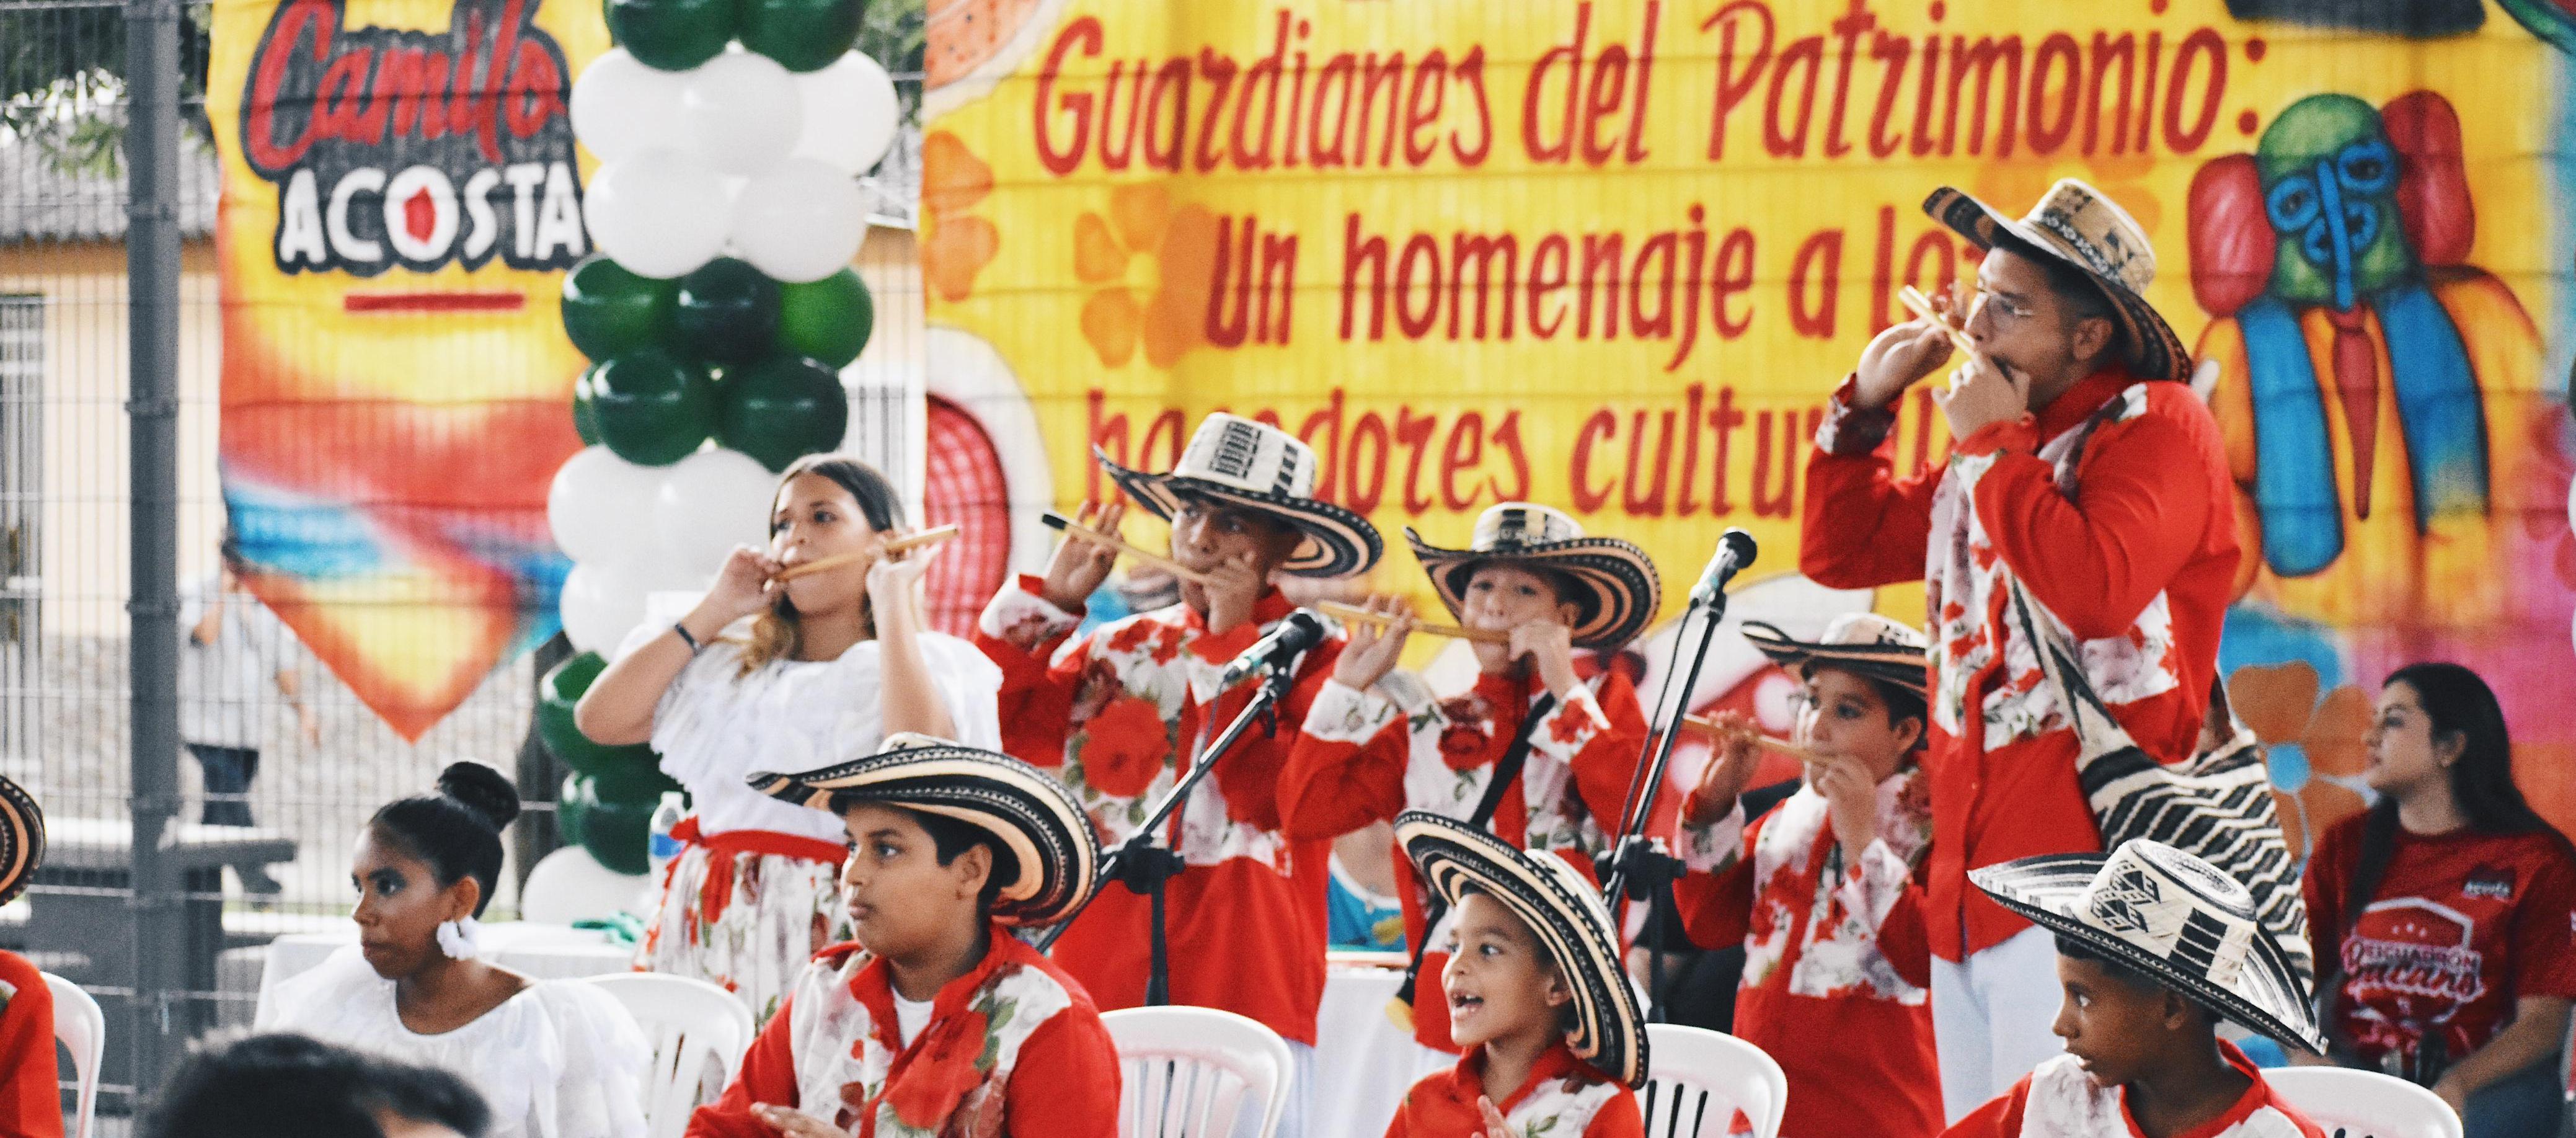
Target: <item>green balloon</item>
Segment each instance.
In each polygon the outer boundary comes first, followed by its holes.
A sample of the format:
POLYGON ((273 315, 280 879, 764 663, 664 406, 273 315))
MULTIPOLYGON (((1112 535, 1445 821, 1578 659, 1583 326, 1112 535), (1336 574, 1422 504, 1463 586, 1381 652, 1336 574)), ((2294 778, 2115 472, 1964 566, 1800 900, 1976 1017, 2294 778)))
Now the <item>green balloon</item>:
POLYGON ((735 0, 607 0, 606 17, 611 36, 646 66, 665 71, 687 71, 709 60, 723 51, 735 28, 735 0))
POLYGON ((559 789, 557 804, 557 823, 564 845, 583 845, 589 794, 586 782, 581 775, 576 774, 565 777, 559 789))
POLYGON ((584 446, 598 445, 600 440, 596 410, 590 394, 591 389, 589 372, 585 371, 584 376, 577 380, 572 411, 574 428, 584 446))
POLYGON ((873 311, 872 298, 856 272, 846 268, 819 281, 781 284, 778 348, 785 352, 805 356, 835 370, 846 366, 860 355, 872 333, 873 311))
POLYGON ((718 444, 746 453, 775 473, 804 455, 832 450, 841 443, 848 424, 848 402, 836 371, 814 360, 782 354, 731 371, 723 393, 717 434, 718 444))
POLYGON ((675 339, 683 352, 713 363, 744 363, 768 353, 780 323, 781 286, 749 264, 735 258, 718 258, 679 279, 674 314, 675 339))
POLYGON ((659 800, 627 801, 602 798, 593 782, 583 775, 567 780, 565 802, 578 802, 577 842, 605 867, 620 873, 633 875, 646 873, 650 869, 649 848, 650 818, 659 800))
POLYGON ((768 56, 792 72, 810 72, 826 66, 840 58, 855 42, 865 10, 864 0, 741 0, 737 33, 745 49, 768 56))
POLYGON ((640 277, 603 255, 594 254, 575 265, 565 276, 562 288, 562 315, 566 331, 574 346, 595 362, 662 341, 668 328, 677 291, 676 282, 640 277))
POLYGON ((697 450, 711 432, 715 422, 716 395, 714 383, 703 367, 657 347, 649 347, 612 358, 598 366, 590 377, 591 397, 601 442, 629 462, 649 466, 668 465, 697 450))

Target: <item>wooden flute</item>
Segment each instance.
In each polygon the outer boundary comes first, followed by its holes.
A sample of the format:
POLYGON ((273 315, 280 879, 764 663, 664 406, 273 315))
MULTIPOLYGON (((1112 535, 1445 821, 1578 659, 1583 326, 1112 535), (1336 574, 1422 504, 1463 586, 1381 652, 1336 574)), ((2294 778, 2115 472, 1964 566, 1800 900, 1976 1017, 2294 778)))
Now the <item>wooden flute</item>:
POLYGON ((1906 285, 1899 292, 1899 300, 1918 317, 1929 321, 1942 328, 1954 345, 1963 355, 1972 356, 1976 354, 1976 349, 1964 332, 1935 311, 1927 297, 1912 285, 1906 285))
POLYGON ((783 569, 771 579, 778 581, 788 581, 852 564, 881 555, 897 553, 946 541, 957 537, 961 531, 957 524, 952 523, 889 540, 876 550, 854 552, 829 556, 783 569))
POLYGON ((1378 613, 1361 607, 1340 602, 1323 601, 1314 606, 1320 611, 1346 621, 1365 621, 1389 625, 1400 623, 1406 624, 1411 632, 1495 644, 1509 644, 1510 634, 1501 630, 1474 629, 1451 625, 1416 621, 1400 614, 1393 615, 1378 613))
POLYGON ((1795 758, 1804 763, 1825 762, 1826 757, 1789 741, 1765 735, 1749 728, 1732 728, 1698 715, 1685 715, 1683 721, 1684 727, 1710 735, 1746 738, 1761 747, 1795 758))
POLYGON ((1209 582, 1206 576, 1165 555, 1157 554, 1127 542, 1118 536, 1085 525, 1050 510, 1041 517, 1044 524, 1066 534, 1068 538, 1107 547, 1125 556, 1163 569, 1184 581, 1204 585, 1209 582))

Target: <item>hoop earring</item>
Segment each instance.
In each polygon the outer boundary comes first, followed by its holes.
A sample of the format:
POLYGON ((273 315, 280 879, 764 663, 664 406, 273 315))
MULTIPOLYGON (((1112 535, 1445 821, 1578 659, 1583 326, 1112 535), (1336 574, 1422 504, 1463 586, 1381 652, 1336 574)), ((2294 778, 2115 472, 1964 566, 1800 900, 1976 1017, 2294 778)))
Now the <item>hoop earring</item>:
POLYGON ((441 952, 452 959, 463 960, 477 959, 480 955, 479 936, 479 922, 470 915, 459 919, 443 922, 437 926, 436 939, 441 952))

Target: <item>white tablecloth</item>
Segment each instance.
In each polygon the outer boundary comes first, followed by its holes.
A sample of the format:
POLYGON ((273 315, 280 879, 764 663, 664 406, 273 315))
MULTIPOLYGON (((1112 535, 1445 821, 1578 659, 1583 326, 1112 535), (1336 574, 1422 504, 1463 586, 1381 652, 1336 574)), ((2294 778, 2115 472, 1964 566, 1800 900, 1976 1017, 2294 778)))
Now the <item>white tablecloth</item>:
POLYGON ((1401 986, 1401 970, 1336 963, 1329 967, 1326 988, 1318 1014, 1317 1083, 1309 1100, 1309 1138, 1380 1138, 1411 1085, 1425 1074, 1452 1066, 1456 1058, 1421 1046, 1387 1017, 1386 1006, 1401 986))
MULTIPOLYGON (((1422 1075, 1450 1065, 1455 1059, 1421 1047, 1386 1018, 1385 1007, 1402 983, 1400 970, 1337 962, 1331 966, 1318 1018, 1317 1086, 1311 1090, 1309 1138, 1379 1138, 1410 1085, 1422 1075)), ((487 959, 539 979, 561 979, 627 971, 633 950, 610 942, 599 932, 540 922, 503 922, 484 925, 480 933, 487 959)), ((261 978, 261 999, 283 981, 315 967, 334 952, 357 942, 354 925, 328 932, 287 934, 272 941, 261 978)))

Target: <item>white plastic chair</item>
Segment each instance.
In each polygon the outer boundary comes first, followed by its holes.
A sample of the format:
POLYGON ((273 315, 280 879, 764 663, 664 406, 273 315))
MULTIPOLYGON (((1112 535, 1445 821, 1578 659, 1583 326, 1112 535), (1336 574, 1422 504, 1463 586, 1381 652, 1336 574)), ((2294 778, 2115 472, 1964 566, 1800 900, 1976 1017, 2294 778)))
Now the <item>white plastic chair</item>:
POLYGON ((1292 1057, 1286 1042, 1267 1026, 1238 1014, 1201 1007, 1161 1006, 1104 1012, 1101 1018, 1118 1051, 1122 1072, 1120 1133, 1128 1138, 1222 1138, 1243 1133, 1236 1125, 1248 1098, 1263 1102, 1257 1138, 1273 1138, 1283 1116, 1292 1077, 1292 1057))
POLYGON ((711 1066, 722 1073, 719 1085, 737 1069, 754 1035, 754 1018, 739 998, 715 985, 690 978, 654 973, 618 973, 588 977, 587 981, 607 991, 640 1023, 653 1049, 653 1061, 647 1079, 646 1121, 649 1138, 680 1138, 700 1097, 705 1075, 711 1066))
POLYGON ((2451 1108, 2431 1091, 2402 1079, 2373 1071, 2321 1066, 2300 1066, 2265 1069, 2262 1074, 2277 1096, 2305 1114, 2331 1137, 2340 1131, 2343 1138, 2463 1138, 2463 1123, 2451 1108))
POLYGON ((1740 1110, 1752 1125, 1754 1138, 1777 1138, 1789 1092, 1784 1072, 1774 1059, 1754 1045, 1736 1037, 1696 1027, 1652 1023, 1646 1027, 1649 1049, 1649 1083, 1639 1098, 1648 1138, 1721 1138, 1728 1133, 1734 1111, 1740 1110))
POLYGON ((105 1016, 98 1002, 76 984, 52 973, 41 973, 53 997, 54 1036, 72 1056, 77 1084, 76 1127, 71 1138, 86 1138, 91 1128, 102 1067, 105 1038, 105 1016))

